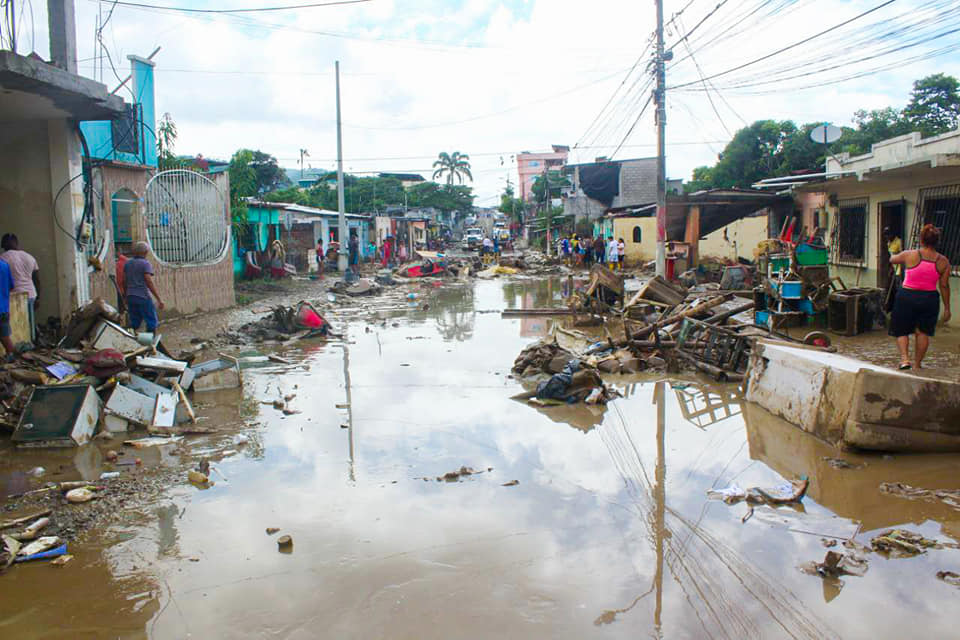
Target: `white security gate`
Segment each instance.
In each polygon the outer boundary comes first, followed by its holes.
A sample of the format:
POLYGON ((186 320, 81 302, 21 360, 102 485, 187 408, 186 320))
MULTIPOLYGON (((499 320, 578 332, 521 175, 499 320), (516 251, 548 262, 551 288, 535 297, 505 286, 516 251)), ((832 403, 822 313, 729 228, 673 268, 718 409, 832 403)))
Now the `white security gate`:
POLYGON ((195 265, 219 262, 227 252, 229 241, 229 223, 227 201, 220 189, 210 180, 197 172, 177 169, 160 172, 151 179, 147 185, 144 201, 144 210, 148 240, 155 255, 163 262, 176 265, 195 265))

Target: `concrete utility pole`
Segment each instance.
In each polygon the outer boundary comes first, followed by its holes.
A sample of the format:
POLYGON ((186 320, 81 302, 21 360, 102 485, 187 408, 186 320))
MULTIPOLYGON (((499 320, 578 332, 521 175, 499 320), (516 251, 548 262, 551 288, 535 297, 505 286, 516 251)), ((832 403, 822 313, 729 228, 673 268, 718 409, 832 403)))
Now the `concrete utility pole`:
POLYGON ((344 186, 342 140, 339 60, 335 62, 336 81, 336 106, 337 128, 337 150, 338 202, 338 231, 339 243, 338 270, 345 275, 348 267, 348 249, 347 224, 345 214, 344 186))
POLYGON ((302 181, 304 174, 304 156, 309 157, 309 153, 306 149, 300 148, 300 163, 301 167, 300 172, 300 177, 302 181))
POLYGON ((665 127, 666 123, 665 102, 665 68, 664 35, 663 0, 655 0, 657 13, 656 82, 655 96, 656 102, 657 150, 657 203, 656 220, 657 234, 656 257, 656 274, 662 277, 666 275, 666 220, 667 214, 666 193, 665 146, 665 127))
POLYGON ((544 198, 546 232, 545 236, 546 240, 546 255, 551 256, 551 212, 549 192, 548 173, 546 166, 543 174, 544 184, 545 200, 544 198))

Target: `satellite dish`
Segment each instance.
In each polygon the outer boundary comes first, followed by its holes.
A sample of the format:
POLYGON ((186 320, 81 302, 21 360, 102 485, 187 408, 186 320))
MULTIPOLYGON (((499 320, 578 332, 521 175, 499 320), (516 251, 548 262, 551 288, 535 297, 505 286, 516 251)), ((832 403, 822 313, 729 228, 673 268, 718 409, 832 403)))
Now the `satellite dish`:
POLYGON ((829 144, 834 142, 840 138, 843 132, 841 128, 835 126, 830 124, 825 124, 815 127, 810 133, 810 138, 815 142, 823 144, 829 144))

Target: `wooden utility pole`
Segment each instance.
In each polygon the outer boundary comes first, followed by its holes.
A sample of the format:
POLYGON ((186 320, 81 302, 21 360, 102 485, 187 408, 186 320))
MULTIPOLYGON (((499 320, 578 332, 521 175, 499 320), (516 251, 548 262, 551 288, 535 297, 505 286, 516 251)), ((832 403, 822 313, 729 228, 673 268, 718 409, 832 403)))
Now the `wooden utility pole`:
POLYGON ((665 100, 665 66, 663 0, 655 0, 657 13, 656 74, 656 87, 655 91, 656 107, 657 147, 657 199, 656 222, 657 235, 656 254, 656 274, 662 277, 666 277, 666 219, 667 215, 666 192, 665 147, 665 127, 666 123, 665 100))
POLYGON ((347 225, 345 212, 343 162, 340 87, 339 60, 335 62, 336 79, 336 107, 337 129, 337 148, 338 204, 338 229, 339 243, 338 270, 345 275, 348 267, 348 248, 347 225))

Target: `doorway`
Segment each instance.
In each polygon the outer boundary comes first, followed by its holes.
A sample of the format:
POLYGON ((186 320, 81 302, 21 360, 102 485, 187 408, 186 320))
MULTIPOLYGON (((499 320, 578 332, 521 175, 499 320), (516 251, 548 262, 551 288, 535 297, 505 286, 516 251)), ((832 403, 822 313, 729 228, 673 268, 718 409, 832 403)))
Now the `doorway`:
POLYGON ((903 249, 905 201, 901 200, 884 202, 878 204, 878 259, 877 286, 885 290, 889 286, 892 273, 890 262, 890 254, 887 243, 884 239, 884 230, 889 229, 893 237, 901 238, 901 251, 903 249))

